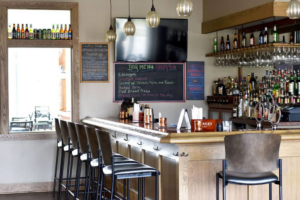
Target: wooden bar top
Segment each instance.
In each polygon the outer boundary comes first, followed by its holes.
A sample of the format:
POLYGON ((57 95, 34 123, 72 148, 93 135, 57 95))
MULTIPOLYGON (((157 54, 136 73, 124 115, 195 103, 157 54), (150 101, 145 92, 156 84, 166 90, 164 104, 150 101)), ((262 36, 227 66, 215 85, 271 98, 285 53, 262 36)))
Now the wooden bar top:
POLYGON ((86 124, 98 127, 102 127, 114 131, 123 132, 123 133, 156 141, 161 143, 178 144, 185 144, 206 143, 210 143, 223 142, 226 135, 231 135, 247 133, 256 133, 275 134, 279 134, 282 136, 282 140, 300 140, 300 129, 281 129, 275 130, 265 129, 260 131, 247 129, 242 131, 222 132, 189 132, 188 130, 182 129, 178 132, 175 127, 171 127, 163 128, 158 126, 158 123, 150 124, 139 123, 135 123, 129 120, 121 120, 117 118, 95 118, 87 117, 81 120, 81 121, 86 124))

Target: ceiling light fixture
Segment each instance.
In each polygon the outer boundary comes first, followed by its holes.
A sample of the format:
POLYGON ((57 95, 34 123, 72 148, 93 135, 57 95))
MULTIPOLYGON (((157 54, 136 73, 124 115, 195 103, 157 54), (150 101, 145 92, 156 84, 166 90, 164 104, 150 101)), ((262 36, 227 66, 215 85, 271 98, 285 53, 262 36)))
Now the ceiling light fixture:
POLYGON ((115 42, 117 35, 116 37, 116 33, 113 29, 112 24, 112 5, 111 0, 110 1, 110 21, 111 19, 110 23, 110 27, 106 34, 106 41, 109 42, 115 42))
POLYGON ((291 0, 288 4, 286 11, 287 16, 291 19, 299 19, 300 17, 300 2, 297 0, 291 0))
POLYGON ((129 15, 128 20, 125 24, 123 28, 124 32, 126 36, 133 36, 135 33, 135 29, 136 31, 134 23, 131 21, 130 14, 130 0, 128 0, 129 4, 129 15))
POLYGON ((160 22, 160 17, 156 11, 155 10, 154 3, 153 5, 153 0, 152 1, 152 6, 151 11, 147 14, 146 21, 147 26, 151 28, 157 28, 159 26, 160 22))
POLYGON ((193 8, 193 2, 192 4, 191 0, 179 0, 177 5, 176 9, 178 16, 183 17, 188 17, 192 14, 193 8))

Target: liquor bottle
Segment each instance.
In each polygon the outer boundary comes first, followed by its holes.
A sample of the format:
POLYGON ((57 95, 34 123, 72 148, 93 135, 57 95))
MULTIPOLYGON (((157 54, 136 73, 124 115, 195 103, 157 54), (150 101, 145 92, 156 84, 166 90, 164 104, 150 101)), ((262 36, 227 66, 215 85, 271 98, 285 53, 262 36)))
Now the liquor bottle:
POLYGON ((230 50, 230 44, 229 35, 227 35, 226 49, 226 50, 230 50))
POLYGON ((21 33, 20 28, 18 23, 17 25, 17 39, 21 39, 21 33))
POLYGON ((255 44, 255 40, 253 32, 252 31, 250 38, 250 46, 254 46, 255 44))
POLYGON ((12 39, 12 30, 11 25, 9 25, 8 30, 8 39, 12 39))
POLYGON ((237 49, 238 48, 238 44, 237 35, 235 32, 233 43, 233 49, 237 49))
POLYGON ((29 37, 29 39, 34 39, 34 33, 32 28, 32 24, 30 24, 29 37))
POLYGON ((246 110, 247 114, 247 119, 251 119, 252 115, 252 103, 253 105, 252 97, 250 97, 250 99, 247 111, 246 110))
POLYGON ((230 82, 231 79, 229 75, 228 78, 227 83, 225 83, 226 81, 226 77, 224 77, 223 82, 224 80, 226 90, 226 94, 229 95, 230 95, 229 92, 229 91, 231 88, 231 80, 230 82))
POLYGON ((61 23, 60 34, 60 39, 63 40, 65 39, 64 35, 63 26, 61 23))
POLYGON ((25 35, 25 39, 29 39, 29 35, 28 24, 26 24, 25 35))
POLYGON ((275 77, 275 81, 273 89, 273 96, 274 98, 278 98, 279 96, 279 90, 280 88, 278 83, 278 79, 276 78, 275 77))
POLYGON ((234 89, 232 91, 232 95, 235 96, 239 96, 240 92, 240 91, 237 86, 237 82, 235 82, 234 85, 234 89))
POLYGON ((25 39, 25 35, 24 24, 22 24, 21 35, 21 39, 25 39))
POLYGON ((282 43, 286 43, 285 38, 285 36, 283 36, 283 38, 282 43))
POLYGON ((288 91, 291 97, 292 96, 294 95, 294 78, 292 70, 290 74, 289 89, 288 91))
POLYGON ((298 95, 299 97, 300 93, 300 73, 298 69, 297 78, 297 91, 296 95, 298 95))
POLYGON ((261 29, 259 37, 259 45, 263 44, 263 41, 264 37, 261 29))
POLYGON ((247 91, 245 94, 243 105, 243 117, 245 120, 248 116, 248 112, 249 100, 248 102, 247 91))
POLYGON ((56 40, 56 33, 55 26, 53 23, 51 33, 51 38, 52 40, 56 40))
POLYGON ((59 40, 60 40, 60 33, 59 24, 57 24, 56 33, 56 39, 59 40))
POLYGON ((254 77, 254 73, 251 73, 251 77, 249 83, 250 81, 250 91, 255 91, 256 86, 257 82, 256 84, 256 79, 254 77))
POLYGON ((274 24, 273 33, 273 41, 274 43, 278 42, 278 34, 276 24, 274 24))
POLYGON ((13 24, 12 37, 12 39, 17 39, 17 32, 15 26, 15 24, 13 24))
POLYGON ((246 35, 244 31, 243 33, 242 40, 242 48, 245 48, 247 45, 246 39, 246 35))
POLYGON ((285 88, 283 89, 285 89, 285 93, 288 93, 289 91, 289 78, 288 80, 287 75, 285 75, 285 82, 284 80, 285 84, 285 88))
POLYGON ((265 27, 264 38, 264 42, 262 43, 267 44, 269 43, 269 38, 268 29, 269 28, 265 27))
POLYGON ((72 33, 71 24, 69 24, 68 37, 69 40, 72 40, 72 33))
POLYGON ((235 103, 233 107, 233 115, 232 113, 233 117, 233 118, 237 118, 238 112, 238 100, 236 96, 235 99, 235 103))
POLYGON ((68 40, 68 34, 67 25, 65 24, 64 37, 65 40, 68 40))
POLYGON ((213 48, 213 52, 216 53, 217 53, 218 49, 217 51, 218 48, 217 47, 217 38, 214 38, 213 48))
POLYGON ((238 117, 240 120, 243 116, 243 100, 242 93, 240 93, 239 103, 238 108, 238 117))
POLYGON ((220 95, 226 95, 226 91, 225 86, 223 83, 223 80, 218 79, 218 83, 219 82, 217 86, 217 94, 220 95))
POLYGON ((293 34, 290 34, 290 39, 289 44, 293 45, 294 43, 293 34))
POLYGON ((263 102, 264 106, 263 117, 265 120, 268 120, 268 113, 269 115, 268 111, 269 109, 268 108, 267 99, 265 95, 264 97, 264 101, 263 102))
POLYGON ((220 46, 220 50, 222 53, 225 49, 224 42, 224 38, 222 36, 220 46))

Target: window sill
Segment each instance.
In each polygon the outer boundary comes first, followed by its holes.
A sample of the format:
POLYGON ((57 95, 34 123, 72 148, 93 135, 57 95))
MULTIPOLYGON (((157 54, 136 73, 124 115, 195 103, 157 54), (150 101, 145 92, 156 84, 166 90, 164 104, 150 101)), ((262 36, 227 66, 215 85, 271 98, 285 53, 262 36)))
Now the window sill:
POLYGON ((8 134, 0 134, 0 141, 10 141, 27 140, 41 140, 56 139, 57 137, 55 131, 46 131, 44 132, 12 132, 8 134))

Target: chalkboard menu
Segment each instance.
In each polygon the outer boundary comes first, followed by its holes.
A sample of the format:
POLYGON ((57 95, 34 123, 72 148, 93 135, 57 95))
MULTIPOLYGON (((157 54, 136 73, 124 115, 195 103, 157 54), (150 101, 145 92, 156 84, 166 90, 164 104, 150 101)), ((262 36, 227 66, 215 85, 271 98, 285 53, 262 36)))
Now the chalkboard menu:
POLYGON ((81 43, 81 82, 109 82, 109 43, 81 43))
POLYGON ((185 102, 185 63, 114 63, 114 102, 122 101, 124 97, 125 98, 137 98, 141 101, 171 102, 185 102))

